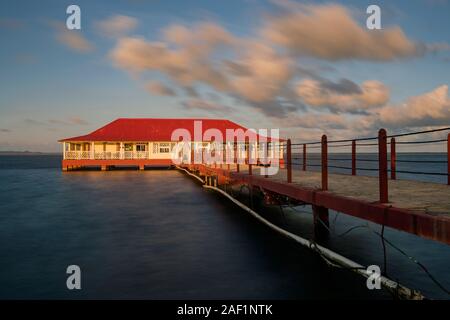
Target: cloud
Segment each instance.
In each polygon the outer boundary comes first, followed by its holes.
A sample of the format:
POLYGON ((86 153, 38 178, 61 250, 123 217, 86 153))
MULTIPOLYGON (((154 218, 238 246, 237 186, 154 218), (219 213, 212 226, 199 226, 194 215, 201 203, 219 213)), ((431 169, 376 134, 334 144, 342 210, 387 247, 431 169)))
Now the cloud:
POLYGON ((164 96, 176 96, 176 92, 167 86, 159 82, 153 81, 149 83, 148 82, 147 87, 148 91, 152 93, 152 94, 164 96))
POLYGON ((312 129, 318 129, 325 130, 332 129, 336 130, 349 129, 349 120, 345 116, 337 114, 321 113, 310 113, 304 113, 300 115, 290 115, 284 119, 279 124, 285 127, 298 127, 312 129))
MULTIPOLYGON (((317 66, 323 59, 332 61, 350 59, 378 61, 387 61, 418 56, 426 53, 445 50, 448 44, 428 44, 415 42, 408 38, 399 26, 388 27, 382 30, 369 30, 359 25, 346 7, 334 4, 320 5, 304 5, 285 2, 281 12, 264 20, 253 35, 237 36, 214 22, 203 22, 187 26, 176 24, 166 27, 157 38, 151 40, 134 36, 121 36, 109 55, 115 66, 124 70, 137 77, 144 73, 162 74, 170 79, 171 87, 154 84, 145 88, 153 93, 170 95, 175 92, 189 100, 183 104, 186 109, 217 110, 216 102, 208 103, 197 92, 199 87, 231 98, 234 103, 257 110, 271 118, 285 119, 303 112, 311 119, 328 111, 334 114, 345 114, 367 116, 388 103, 390 95, 389 89, 379 81, 371 80, 358 84, 348 79, 332 81, 321 76, 334 70, 328 66, 317 66)), ((332 115, 322 118, 331 125, 333 119, 337 121, 336 128, 344 126, 341 118, 332 115)), ((367 117, 361 117, 361 124, 368 124, 371 120, 367 117)))
POLYGON ((23 120, 26 122, 24 123, 31 125, 43 125, 46 123, 44 122, 33 119, 27 118, 23 120))
POLYGON ((10 129, 0 128, 0 132, 4 133, 8 133, 12 131, 10 129))
POLYGON ((213 41, 210 34, 201 30, 211 28, 210 24, 199 26, 191 37, 196 37, 196 41, 186 46, 174 48, 170 47, 168 42, 150 42, 141 38, 131 37, 120 38, 110 55, 115 65, 132 73, 139 73, 145 71, 159 71, 167 75, 176 83, 181 86, 191 86, 199 81, 208 84, 218 90, 225 90, 227 86, 227 82, 223 75, 209 60, 209 54, 218 46, 219 38, 213 41), (203 39, 201 35, 205 35, 208 37, 203 39))
POLYGON ((96 25, 98 31, 102 34, 113 38, 123 36, 134 30, 138 24, 138 20, 132 17, 127 16, 123 15, 115 15, 104 20, 97 22, 96 25))
POLYGON ((416 56, 423 54, 423 47, 409 39, 399 26, 389 27, 379 30, 369 30, 359 25, 353 18, 348 9, 340 5, 332 4, 316 5, 289 4, 287 9, 277 16, 271 16, 262 31, 263 36, 269 40, 288 49, 294 55, 309 55, 317 58, 329 60, 358 59, 364 60, 385 61, 416 56))
POLYGON ((24 120, 25 122, 26 123, 30 125, 43 126, 50 124, 53 125, 85 125, 89 124, 89 122, 79 117, 70 117, 66 119, 51 119, 44 121, 33 119, 28 118, 24 120))
POLYGON ((79 125, 86 125, 90 123, 86 120, 79 117, 70 117, 68 120, 68 121, 70 124, 79 125))
MULTIPOLYGON (((185 89, 186 94, 191 97, 196 97, 194 86, 198 84, 205 84, 220 92, 234 96, 250 104, 264 104, 273 100, 283 89, 288 83, 292 75, 293 62, 290 58, 278 54, 275 49, 258 41, 238 39, 221 27, 212 23, 202 23, 191 29, 177 25, 173 25, 163 31, 163 41, 148 41, 142 38, 128 37, 121 38, 110 54, 115 65, 132 73, 139 73, 145 71, 158 71, 164 73, 177 85, 185 89), (225 57, 220 55, 224 50, 231 53, 225 57)), ((266 111, 265 106, 260 109, 266 111)))
POLYGON ((201 52, 206 52, 218 45, 225 44, 233 44, 236 40, 233 35, 217 24, 210 22, 205 22, 199 24, 193 28, 187 28, 186 26, 178 25, 171 25, 163 31, 164 37, 167 41, 184 47, 195 47, 199 48, 201 52))
POLYGON ((199 96, 198 92, 197 91, 194 87, 190 86, 186 87, 183 87, 185 93, 188 97, 193 98, 198 98, 199 96))
POLYGON ((322 107, 328 109, 333 112, 341 112, 356 113, 367 112, 367 110, 383 105, 389 101, 389 90, 385 85, 380 82, 372 80, 363 82, 361 87, 351 81, 346 79, 342 79, 337 82, 332 82, 328 80, 324 81, 305 79, 300 82, 296 89, 298 96, 308 105, 314 107, 322 107))
POLYGON ((433 126, 448 125, 450 122, 450 99, 448 95, 448 85, 442 85, 427 93, 410 98, 401 105, 388 105, 377 110, 373 117, 372 121, 374 123, 391 128, 402 127, 412 127, 433 126))
POLYGON ((87 53, 93 51, 96 47, 88 41, 82 34, 79 30, 70 30, 66 28, 65 24, 55 21, 49 21, 49 25, 55 29, 56 33, 56 38, 58 42, 59 42, 68 48, 76 52, 81 53, 87 53))
POLYGON ((231 90, 243 98, 254 103, 261 103, 266 102, 279 95, 280 91, 288 82, 292 75, 293 61, 286 57, 280 55, 271 47, 262 43, 254 41, 246 45, 242 54, 232 62, 228 62, 228 73, 230 78, 231 90))
POLYGON ((200 99, 194 98, 195 99, 190 99, 182 102, 181 105, 187 110, 200 110, 209 112, 214 113, 222 114, 226 114, 234 111, 234 109, 228 106, 200 99))

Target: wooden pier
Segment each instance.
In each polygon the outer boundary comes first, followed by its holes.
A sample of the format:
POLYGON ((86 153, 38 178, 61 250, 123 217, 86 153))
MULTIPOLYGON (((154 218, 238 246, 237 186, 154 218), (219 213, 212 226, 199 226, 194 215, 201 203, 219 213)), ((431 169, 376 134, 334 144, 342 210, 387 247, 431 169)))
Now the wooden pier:
MULTIPOLYGON (((404 180, 398 180, 396 176, 396 161, 395 136, 389 142, 385 130, 381 129, 375 143, 369 143, 378 147, 378 160, 377 177, 363 176, 356 176, 356 141, 376 140, 372 138, 356 140, 342 140, 334 142, 327 142, 327 137, 323 136, 319 144, 321 151, 321 172, 306 170, 306 144, 302 144, 303 154, 303 165, 298 170, 293 169, 292 145, 289 139, 286 143, 287 147, 284 168, 279 170, 276 175, 268 175, 260 174, 261 166, 242 164, 198 164, 192 163, 182 164, 183 168, 214 181, 218 186, 244 184, 263 193, 267 202, 281 203, 285 201, 311 205, 313 210, 316 234, 320 236, 327 233, 323 225, 328 225, 328 213, 329 209, 429 239, 450 244, 450 152, 450 133, 443 142, 447 142, 447 172, 437 173, 448 177, 446 184, 404 180), (328 143, 349 143, 352 149, 351 175, 328 173, 328 143), (387 147, 389 143, 391 147, 388 160, 387 147), (390 169, 387 168, 390 161, 390 169)), ((424 134, 429 132, 420 132, 415 134, 424 134)))

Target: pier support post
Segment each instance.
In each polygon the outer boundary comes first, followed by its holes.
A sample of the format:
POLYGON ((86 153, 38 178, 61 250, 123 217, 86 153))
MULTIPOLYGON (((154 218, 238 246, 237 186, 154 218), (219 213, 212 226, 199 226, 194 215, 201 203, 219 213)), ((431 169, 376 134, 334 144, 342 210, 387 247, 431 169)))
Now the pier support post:
POLYGON ((145 168, 145 166, 143 165, 139 165, 139 170, 144 170, 145 168))
POLYGON ((356 175, 356 142, 354 139, 352 142, 352 175, 356 175))
POLYGON ((327 136, 323 134, 321 142, 321 165, 322 185, 322 190, 324 191, 328 190, 328 162, 327 141, 327 136))
POLYGON ((378 140, 379 172, 379 199, 380 203, 388 203, 388 180, 387 157, 387 134, 385 129, 380 129, 378 135, 378 140))
POLYGON ((314 226, 314 236, 316 240, 326 240, 329 236, 329 212, 328 208, 320 206, 312 205, 313 212, 314 226))
POLYGON ((390 153, 390 161, 391 175, 390 175, 392 180, 396 180, 396 149, 395 138, 393 137, 391 138, 390 153))
POLYGON ((106 165, 102 165, 101 167, 101 171, 106 171, 107 170, 107 166, 106 165))
POLYGON ((291 145, 291 141, 289 138, 287 141, 287 160, 286 158, 287 166, 287 181, 288 183, 292 183, 292 160, 291 145))
POLYGON ((251 184, 248 185, 249 189, 249 196, 250 208, 253 209, 254 209, 253 200, 253 185, 251 184))

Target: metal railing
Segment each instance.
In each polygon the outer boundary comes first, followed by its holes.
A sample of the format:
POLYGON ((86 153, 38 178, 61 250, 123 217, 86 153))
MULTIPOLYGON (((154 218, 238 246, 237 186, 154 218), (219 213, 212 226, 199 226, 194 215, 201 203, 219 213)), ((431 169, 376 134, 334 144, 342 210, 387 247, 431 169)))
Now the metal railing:
POLYGON ((394 135, 387 135, 386 129, 380 129, 377 137, 327 141, 327 136, 323 135, 321 141, 317 141, 305 143, 292 143, 289 138, 286 143, 286 155, 287 183, 292 182, 292 170, 295 165, 301 166, 302 170, 306 171, 308 167, 319 167, 321 170, 321 189, 325 191, 328 190, 328 168, 332 168, 349 170, 353 176, 357 175, 357 171, 375 171, 378 173, 379 187, 379 201, 382 203, 387 203, 389 199, 388 184, 388 178, 396 181, 398 173, 417 175, 447 176, 447 184, 450 185, 450 133, 445 138, 437 139, 405 141, 396 141, 396 138, 446 131, 450 131, 450 127, 438 129, 398 134, 394 135), (447 160, 398 160, 396 147, 399 145, 435 144, 438 143, 447 143, 447 160), (447 164, 446 172, 437 172, 405 170, 397 170, 397 163, 404 163, 434 163, 447 164), (373 146, 377 148, 378 159, 365 159, 356 157, 356 146, 363 147, 373 146), (328 156, 328 149, 331 147, 351 147, 351 158, 333 158, 328 156), (321 162, 312 164, 307 162, 307 149, 320 149, 320 158, 314 159, 321 162), (357 162, 378 162, 378 167, 369 168, 367 167, 357 167, 357 162), (339 165, 329 165, 329 160, 338 162, 349 161, 351 166, 339 165), (293 151, 301 152, 303 157, 292 157, 293 151), (390 153, 388 153, 388 145, 390 145, 390 153))

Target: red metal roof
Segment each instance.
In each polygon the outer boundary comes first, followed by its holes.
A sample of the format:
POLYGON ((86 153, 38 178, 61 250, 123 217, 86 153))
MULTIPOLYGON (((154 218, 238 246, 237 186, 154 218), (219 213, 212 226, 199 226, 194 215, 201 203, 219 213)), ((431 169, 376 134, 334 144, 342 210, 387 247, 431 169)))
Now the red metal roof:
POLYGON ((147 118, 119 118, 104 126, 86 135, 59 140, 60 142, 103 141, 171 141, 171 136, 173 131, 180 128, 188 130, 191 134, 192 139, 194 140, 194 121, 202 121, 202 133, 209 129, 217 129, 221 131, 225 140, 226 137, 226 129, 240 129, 247 130, 247 129, 229 120, 215 119, 169 119, 147 118))

